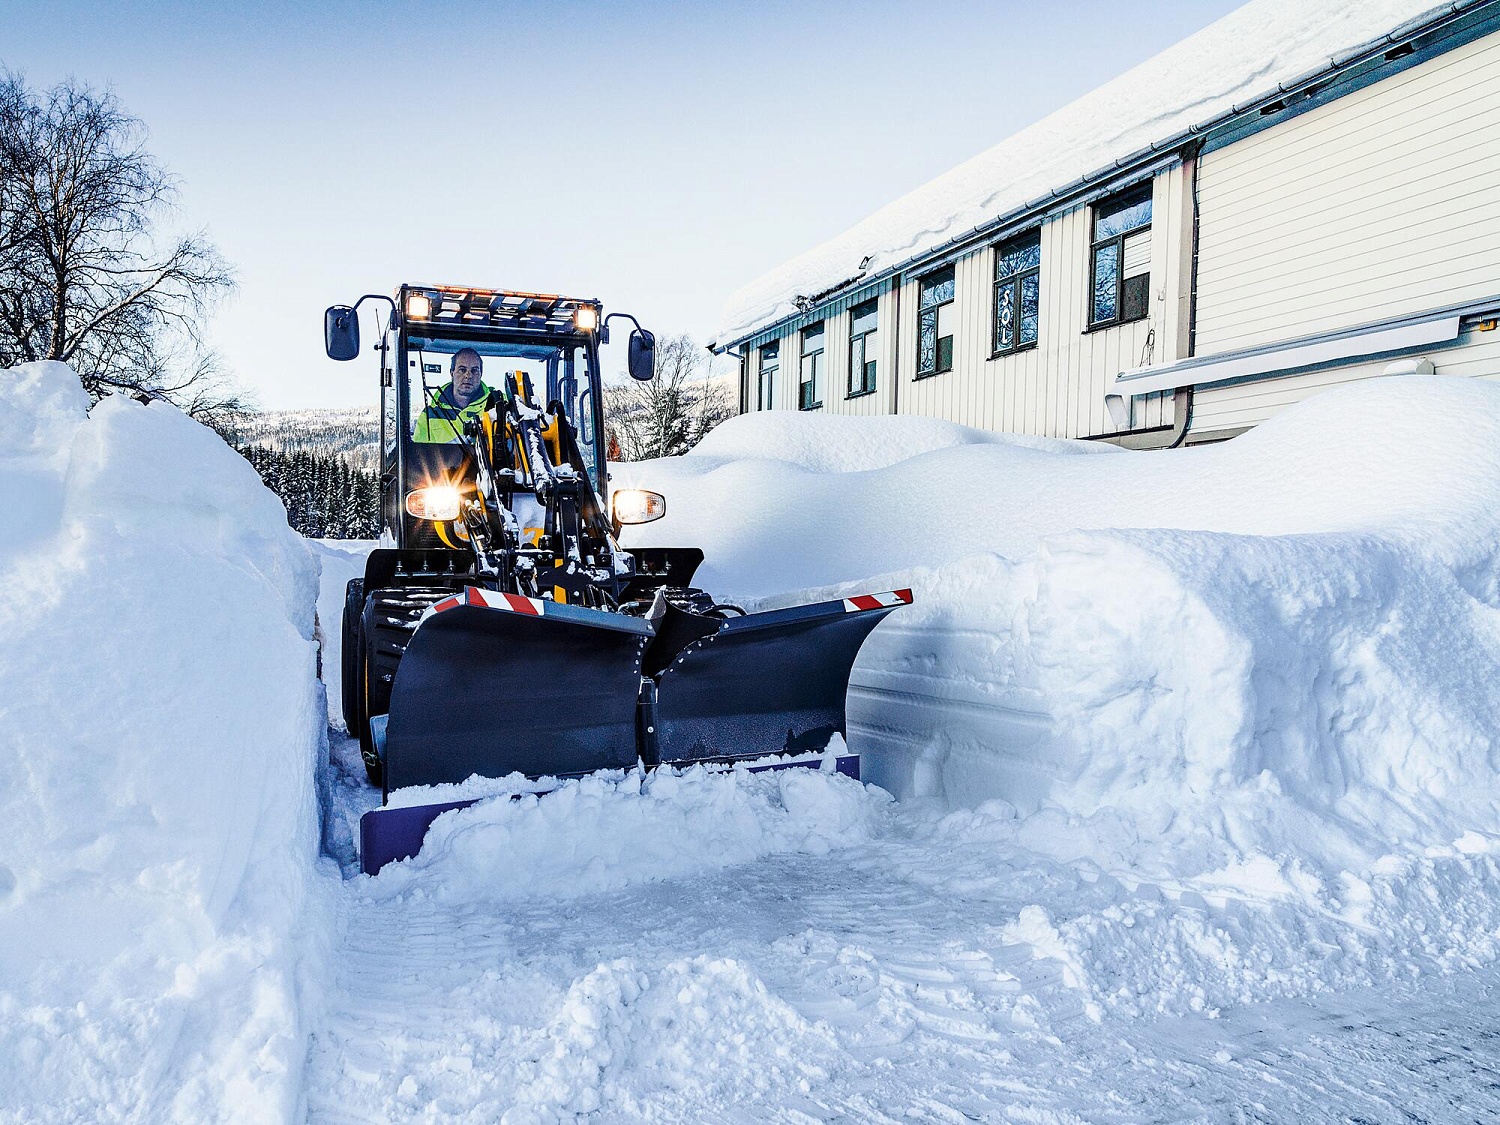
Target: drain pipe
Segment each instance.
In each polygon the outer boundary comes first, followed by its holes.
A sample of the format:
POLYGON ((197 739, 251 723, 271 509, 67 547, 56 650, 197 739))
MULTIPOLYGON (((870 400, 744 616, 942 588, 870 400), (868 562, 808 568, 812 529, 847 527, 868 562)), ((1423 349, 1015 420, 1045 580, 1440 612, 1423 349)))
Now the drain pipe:
MULTIPOLYGON (((1189 357, 1196 355, 1196 340, 1201 212, 1199 194, 1199 172, 1203 147, 1201 142, 1192 154, 1192 165, 1190 177, 1191 220, 1191 237, 1192 243, 1188 287, 1188 332, 1187 353, 1189 357)), ((1183 445, 1191 429, 1193 419, 1195 388, 1189 385, 1184 391, 1186 399, 1183 411, 1183 421, 1180 432, 1166 448, 1174 449, 1183 445)))
POLYGON ((901 354, 900 346, 901 301, 902 277, 899 273, 892 276, 891 282, 893 298, 891 383, 891 413, 894 417, 899 411, 900 359, 901 354))

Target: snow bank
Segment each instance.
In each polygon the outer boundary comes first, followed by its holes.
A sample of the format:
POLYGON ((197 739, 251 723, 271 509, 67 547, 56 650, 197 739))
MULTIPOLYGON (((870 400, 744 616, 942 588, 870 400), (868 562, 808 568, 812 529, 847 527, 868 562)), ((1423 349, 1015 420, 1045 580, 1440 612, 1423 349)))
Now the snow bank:
POLYGON ((9 500, 0 540, 0 770, 0 1079, 0 1115, 40 1121, 282 1121, 297 1113, 306 1033, 297 1006, 303 934, 322 928, 311 884, 317 844, 313 776, 323 725, 313 637, 318 566, 252 469, 211 432, 170 407, 113 396, 91 409, 76 377, 62 364, 31 364, 0 373, 0 488, 9 500))
POLYGON ((363 577, 367 556, 376 544, 374 540, 338 540, 316 539, 306 543, 319 561, 321 577, 317 605, 322 679, 326 692, 329 725, 338 731, 345 731, 341 700, 342 622, 347 582, 363 577))
POLYGON ((868 838, 881 824, 889 797, 831 771, 717 772, 699 768, 596 776, 564 782, 551 792, 494 798, 437 818, 418 856, 386 868, 367 893, 385 898, 419 887, 443 900, 458 902, 545 897, 577 897, 734 865, 774 853, 800 851, 818 854, 868 838))
POLYGON ((1208 27, 876 212, 851 228, 746 285, 727 299, 716 340, 727 345, 797 311, 796 296, 811 296, 860 277, 874 278, 982 225, 1015 213, 1071 183, 1113 172, 1119 162, 1153 148, 1165 150, 1171 141, 1237 107, 1252 104, 1405 26, 1422 24, 1450 7, 1421 0, 1253 0, 1208 27))
MULTIPOLYGON (((1500 727, 1500 615, 1500 387, 1470 379, 1378 379, 1325 393, 1226 445, 1168 452, 1081 456, 1005 443, 951 444, 862 472, 815 471, 767 456, 730 461, 709 452, 635 466, 631 480, 668 496, 667 518, 634 531, 631 542, 704 546, 703 583, 720 595, 781 603, 820 593, 914 583, 919 601, 878 628, 856 666, 850 732, 876 779, 900 795, 940 795, 954 808, 1002 798, 1024 817, 1046 812, 1055 848, 1114 869, 1150 869, 1165 877, 1251 870, 1265 856, 1278 872, 1294 861, 1331 879, 1343 870, 1368 874, 1388 853, 1447 847, 1470 832, 1500 837, 1500 787, 1492 733, 1500 727)), ((810 420, 788 413, 756 424, 783 428, 764 447, 799 449, 810 420)), ((884 419, 881 443, 896 443, 901 420, 884 419)), ((720 448, 740 443, 732 421, 720 448)))

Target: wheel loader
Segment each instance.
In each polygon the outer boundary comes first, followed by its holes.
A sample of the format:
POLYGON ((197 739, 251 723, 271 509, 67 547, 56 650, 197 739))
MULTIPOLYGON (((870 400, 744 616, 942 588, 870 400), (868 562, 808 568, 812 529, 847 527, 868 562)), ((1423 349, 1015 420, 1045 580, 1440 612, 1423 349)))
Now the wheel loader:
POLYGON ((858 754, 825 752, 835 734, 844 734, 848 677, 861 644, 883 616, 912 599, 907 589, 750 614, 691 585, 704 554, 693 546, 622 549, 622 528, 662 517, 671 498, 643 490, 609 488, 600 357, 612 321, 628 321, 627 374, 643 381, 654 377, 655 338, 627 313, 606 314, 598 300, 497 289, 403 284, 392 297, 368 295, 325 312, 325 347, 331 360, 352 360, 361 352, 358 309, 369 300, 390 306, 378 334, 381 411, 381 535, 361 577, 348 584, 342 627, 342 710, 372 784, 381 787, 384 804, 361 820, 361 864, 367 874, 415 853, 435 816, 466 803, 392 792, 521 774, 531 779, 580 777, 597 771, 697 764, 765 770, 812 764, 859 777, 858 754))

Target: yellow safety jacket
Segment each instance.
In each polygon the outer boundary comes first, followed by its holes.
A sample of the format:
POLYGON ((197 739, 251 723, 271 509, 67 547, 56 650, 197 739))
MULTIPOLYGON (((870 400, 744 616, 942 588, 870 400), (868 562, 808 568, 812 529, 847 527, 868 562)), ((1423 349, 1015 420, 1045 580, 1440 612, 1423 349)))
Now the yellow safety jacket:
POLYGON ((489 408, 497 394, 482 382, 478 392, 468 405, 459 410, 451 399, 451 383, 432 392, 416 423, 413 439, 417 443, 458 444, 464 440, 464 432, 466 424, 489 408))

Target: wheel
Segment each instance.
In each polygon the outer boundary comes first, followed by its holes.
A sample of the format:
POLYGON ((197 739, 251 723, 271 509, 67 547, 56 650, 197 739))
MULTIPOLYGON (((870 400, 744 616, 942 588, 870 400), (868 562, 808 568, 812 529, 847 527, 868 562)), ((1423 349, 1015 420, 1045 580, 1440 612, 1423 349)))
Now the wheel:
POLYGON ((370 718, 388 714, 393 684, 401 658, 422 614, 431 605, 454 592, 448 588, 420 587, 397 587, 373 591, 365 598, 360 619, 361 638, 359 678, 361 711, 364 717, 359 735, 362 756, 371 784, 384 786, 384 765, 374 741, 370 718))
POLYGON ((362 620, 365 598, 362 579, 353 579, 348 582, 342 620, 340 669, 341 673, 341 706, 346 728, 351 737, 360 738, 364 736, 367 715, 363 709, 363 670, 364 638, 362 630, 362 620))

